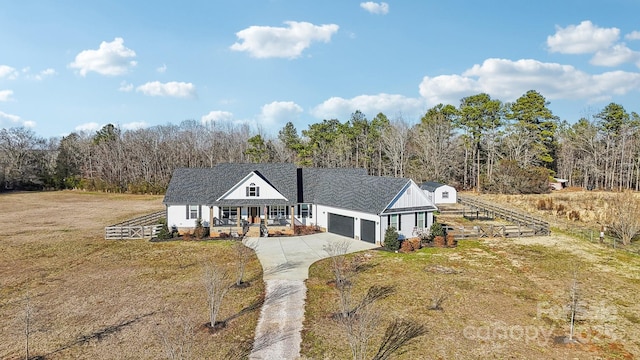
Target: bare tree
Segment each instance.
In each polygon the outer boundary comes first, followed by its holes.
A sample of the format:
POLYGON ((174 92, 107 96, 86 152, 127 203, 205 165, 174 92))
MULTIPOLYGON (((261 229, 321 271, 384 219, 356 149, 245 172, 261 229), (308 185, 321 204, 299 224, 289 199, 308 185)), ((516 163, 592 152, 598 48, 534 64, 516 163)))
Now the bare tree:
POLYGON ((156 334, 162 345, 167 359, 174 360, 187 360, 193 358, 193 350, 195 330, 194 320, 187 316, 169 311, 165 317, 156 334))
POLYGON ((401 118, 399 118, 386 127, 382 134, 382 140, 384 152, 389 159, 393 168, 393 176, 398 177, 405 177, 405 167, 407 146, 409 141, 409 125, 401 118))
POLYGON ((235 286, 239 287, 243 285, 244 283, 243 279, 244 277, 246 266, 253 251, 254 246, 247 246, 240 241, 236 241, 233 246, 235 258, 236 270, 236 275, 235 286))
POLYGON ((210 326, 213 330, 218 324, 216 322, 223 300, 229 289, 232 281, 228 271, 224 268, 211 261, 204 265, 204 269, 203 280, 206 292, 209 309, 210 326))
POLYGON ((615 236, 621 240, 624 245, 629 245, 634 237, 640 233, 640 201, 638 201, 632 192, 627 191, 622 193, 615 194, 610 201, 610 207, 607 212, 607 227, 615 236))

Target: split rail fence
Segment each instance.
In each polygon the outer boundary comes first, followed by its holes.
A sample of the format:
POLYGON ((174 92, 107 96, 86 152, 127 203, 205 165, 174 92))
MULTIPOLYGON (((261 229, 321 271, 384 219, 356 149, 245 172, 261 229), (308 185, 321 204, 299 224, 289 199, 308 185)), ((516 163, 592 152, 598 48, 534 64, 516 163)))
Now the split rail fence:
POLYGON ((112 240, 138 239, 151 238, 156 236, 162 227, 162 226, 159 220, 165 216, 165 211, 160 211, 153 213, 125 221, 120 223, 105 227, 105 239, 112 240))
POLYGON ((550 235, 551 232, 549 223, 543 220, 532 216, 526 213, 501 207, 484 201, 468 197, 458 196, 458 202, 466 208, 459 210, 464 217, 487 218, 500 218, 512 223, 508 225, 478 225, 470 227, 445 227, 447 233, 453 234, 456 239, 492 237, 504 237, 508 238, 533 236, 550 235))

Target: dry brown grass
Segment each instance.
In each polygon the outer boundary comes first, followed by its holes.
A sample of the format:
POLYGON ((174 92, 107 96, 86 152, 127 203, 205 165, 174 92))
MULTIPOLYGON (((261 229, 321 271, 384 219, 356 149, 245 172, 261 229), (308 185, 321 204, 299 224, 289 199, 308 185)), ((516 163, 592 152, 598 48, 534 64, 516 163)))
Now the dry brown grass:
POLYGON ((0 195, 0 359, 24 359, 24 313, 28 298, 33 310, 30 343, 31 355, 52 359, 80 358, 85 359, 151 359, 166 358, 161 340, 175 335, 191 344, 193 358, 223 359, 243 357, 250 348, 259 313, 259 302, 264 292, 260 265, 254 254, 247 267, 246 279, 251 280, 251 287, 230 290, 220 315, 220 319, 230 319, 227 328, 212 335, 202 327, 208 320, 206 296, 202 283, 202 262, 212 258, 227 266, 233 267, 233 251, 228 241, 176 242, 152 243, 144 240, 108 241, 103 239, 105 226, 133 217, 162 209, 161 197, 68 192, 18 193, 0 195), (179 335, 185 321, 193 325, 194 333, 188 336, 179 335))
MULTIPOLYGON (((396 254, 378 251, 371 252, 369 264, 356 278, 356 292, 362 294, 371 285, 394 285, 397 292, 379 304, 386 322, 395 317, 414 319, 426 325, 429 332, 397 359, 469 359, 492 358, 527 359, 605 358, 610 359, 631 359, 640 356, 640 342, 636 335, 640 328, 640 296, 640 257, 562 234, 554 234, 549 237, 514 239, 461 240, 457 249, 426 248, 410 254, 396 254), (555 340, 568 335, 568 325, 563 308, 567 304, 573 272, 577 274, 586 308, 586 320, 578 324, 579 344, 555 344, 555 340), (442 304, 442 310, 429 310, 433 300, 443 295, 447 297, 442 304)), ((327 283, 331 278, 329 263, 325 260, 313 265, 310 271, 302 350, 305 357, 313 359, 349 359, 349 352, 344 330, 330 316, 338 310, 336 291, 327 283)), ((514 197, 507 204, 524 209, 516 204, 537 204, 538 198, 514 197)), ((586 195, 573 193, 566 203, 571 205, 572 201, 586 195)))

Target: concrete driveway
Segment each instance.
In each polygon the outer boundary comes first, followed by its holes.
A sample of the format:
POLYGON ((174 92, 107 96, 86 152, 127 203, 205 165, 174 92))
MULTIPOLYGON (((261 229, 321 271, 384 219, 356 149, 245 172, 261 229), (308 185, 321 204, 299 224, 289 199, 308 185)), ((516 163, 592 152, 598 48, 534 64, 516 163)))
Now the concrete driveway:
POLYGON ((349 245, 347 252, 351 253, 376 248, 377 245, 368 243, 329 233, 291 237, 248 238, 244 240, 245 244, 255 250, 263 268, 263 275, 266 285, 266 293, 255 335, 252 353, 249 359, 298 359, 300 355, 301 331, 304 318, 304 307, 306 295, 306 287, 304 282, 308 277, 309 266, 316 261, 329 257, 323 247, 332 242, 348 241, 349 245))

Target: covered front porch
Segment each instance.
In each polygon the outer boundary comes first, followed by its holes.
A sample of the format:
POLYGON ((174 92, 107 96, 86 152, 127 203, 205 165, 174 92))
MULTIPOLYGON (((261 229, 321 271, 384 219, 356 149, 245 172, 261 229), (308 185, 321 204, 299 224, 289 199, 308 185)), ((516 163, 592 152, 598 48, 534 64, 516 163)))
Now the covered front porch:
POLYGON ((210 213, 210 233, 212 237, 217 237, 224 234, 234 237, 248 236, 253 237, 265 236, 266 232, 271 235, 282 234, 293 234, 295 225, 300 225, 295 216, 295 206, 279 205, 251 205, 233 206, 212 206, 210 213))

